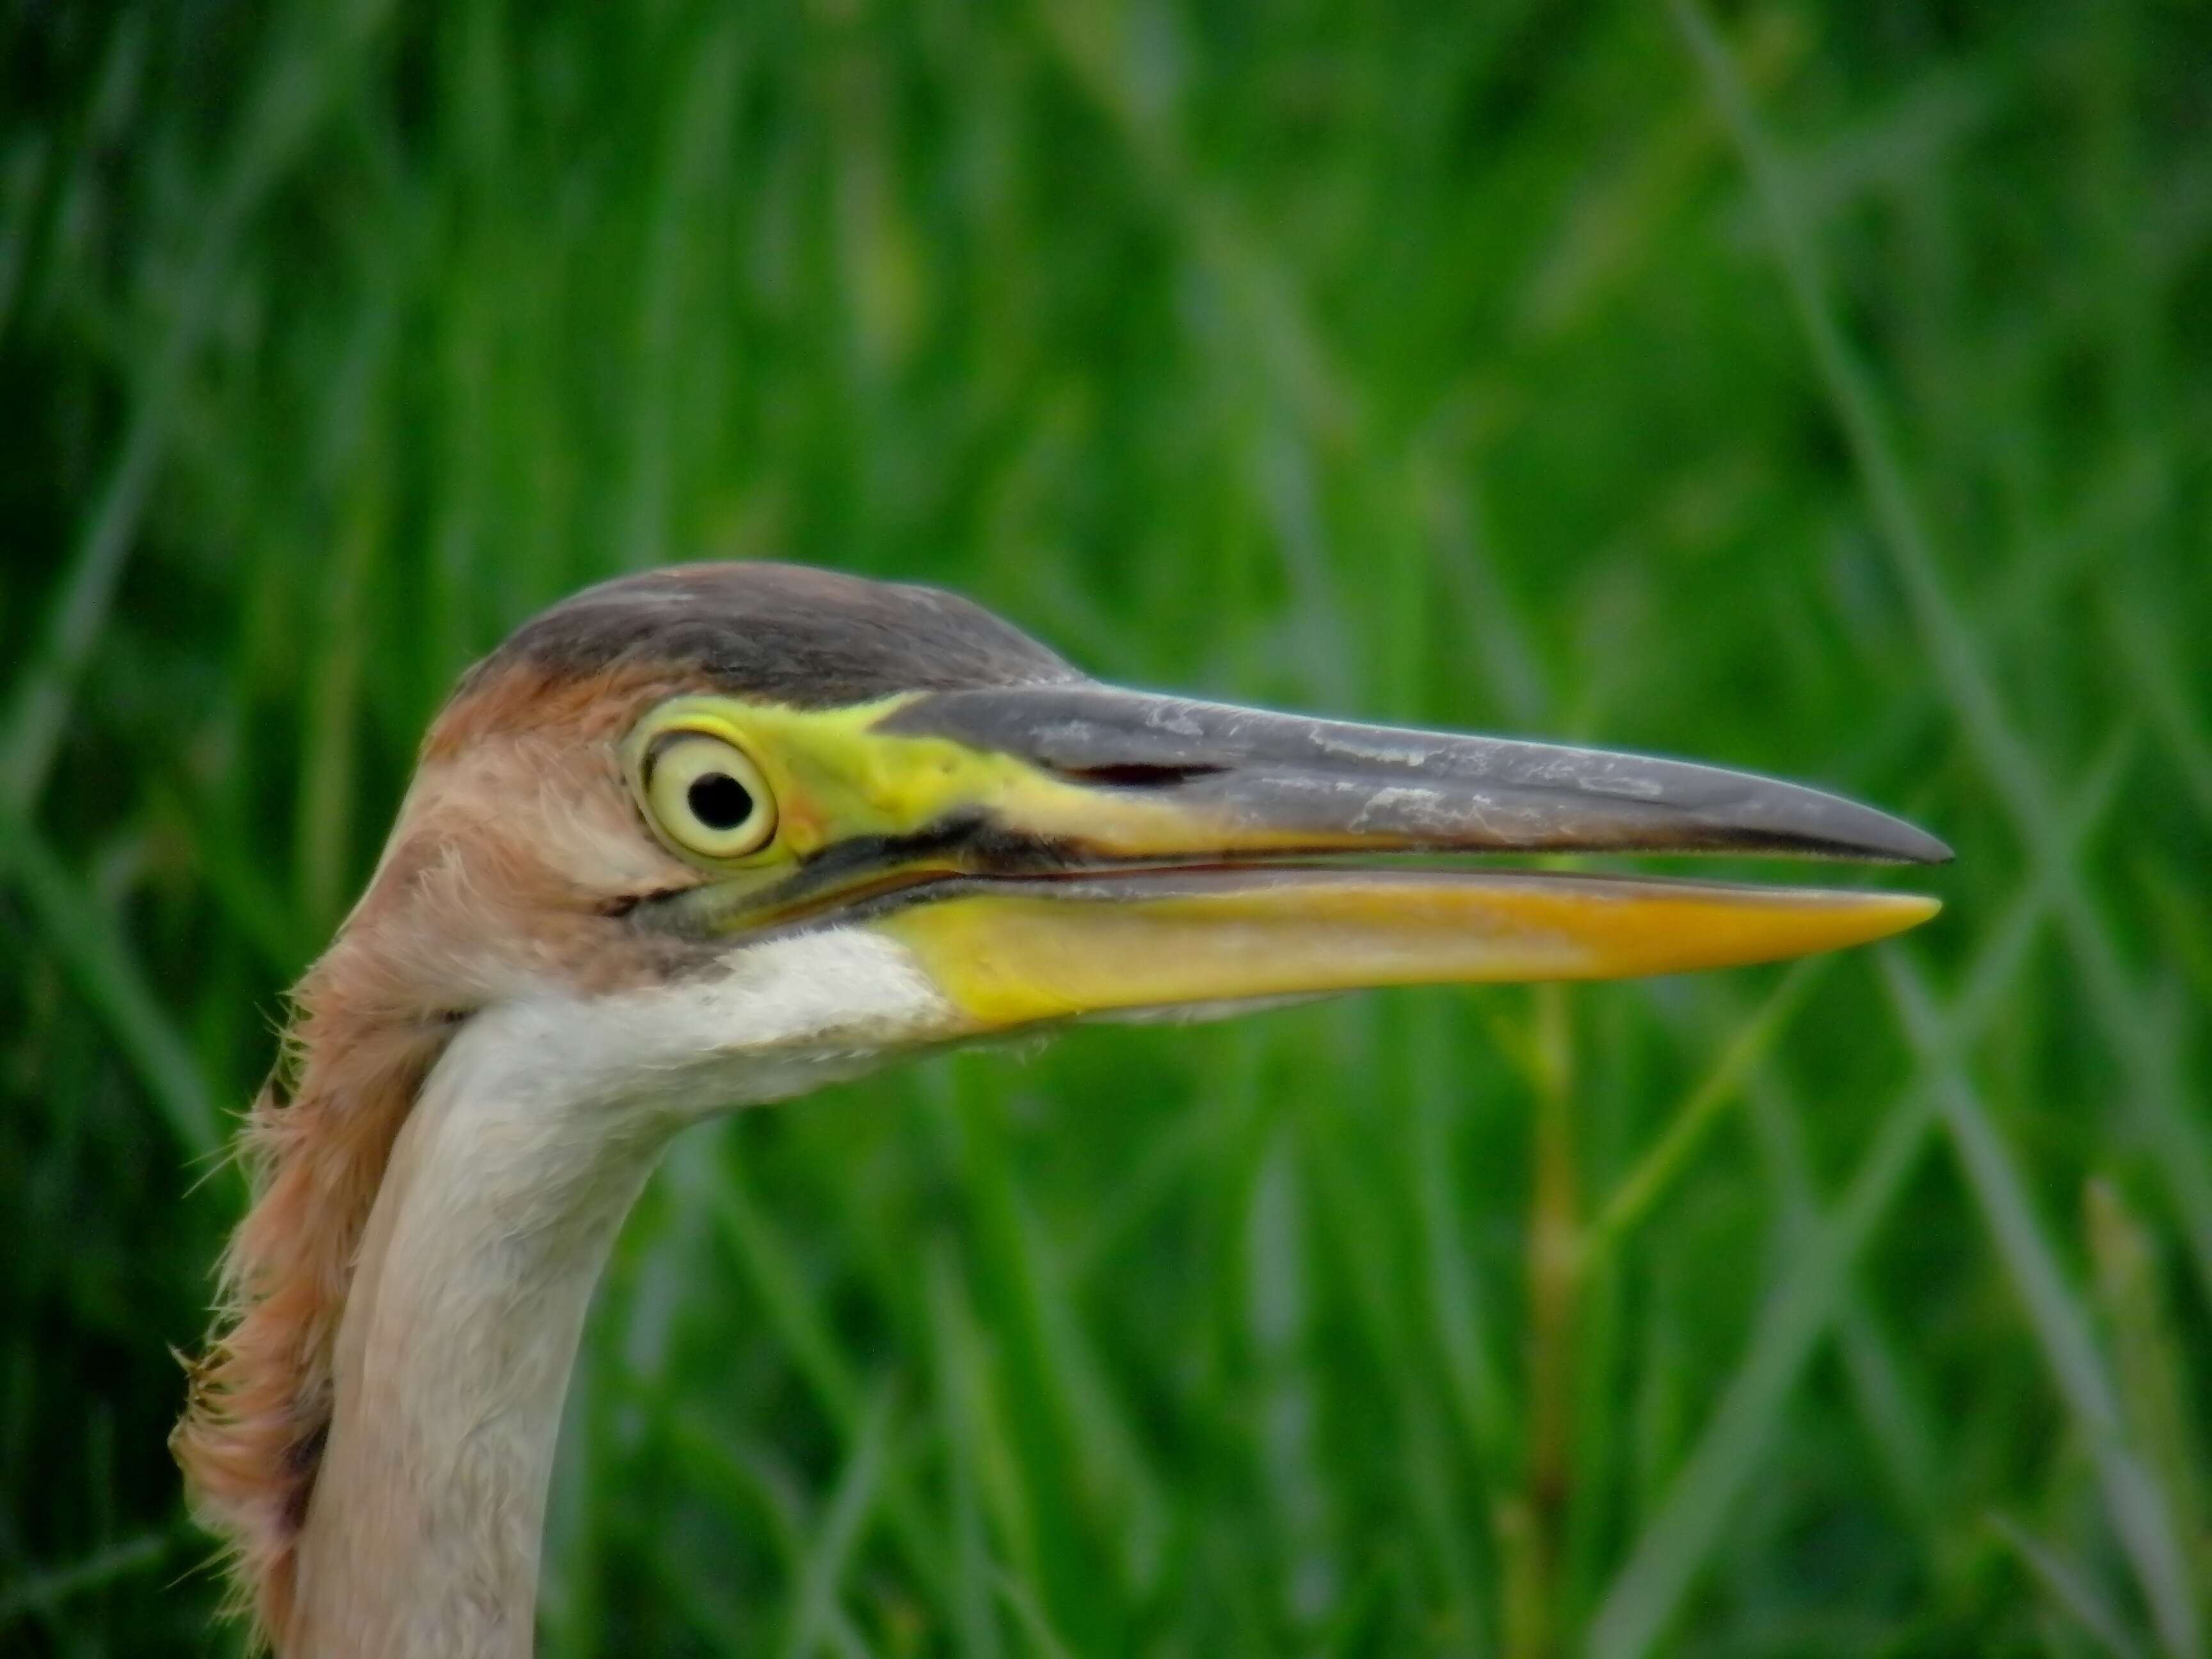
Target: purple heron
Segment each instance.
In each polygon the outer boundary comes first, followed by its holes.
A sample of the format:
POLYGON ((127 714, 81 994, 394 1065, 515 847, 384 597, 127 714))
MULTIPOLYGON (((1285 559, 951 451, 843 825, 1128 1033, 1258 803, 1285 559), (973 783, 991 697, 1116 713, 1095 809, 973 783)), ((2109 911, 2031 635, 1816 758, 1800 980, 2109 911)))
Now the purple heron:
POLYGON ((953 595, 787 566, 708 563, 626 577, 586 591, 533 619, 465 676, 430 731, 380 866, 335 940, 299 984, 283 1058, 242 1132, 257 1192, 225 1260, 225 1304, 174 1442, 201 1515, 231 1540, 243 1601, 283 1656, 520 1656, 531 1649, 541 1532, 559 1416, 589 1297, 623 1219, 672 1136, 712 1113, 791 1097, 907 1055, 1075 1020, 1228 1012, 1280 1000, 1377 986, 1620 977, 1753 963, 1878 939, 1932 915, 1933 900, 1894 893, 1698 884, 1502 866, 1482 854, 1703 851, 1930 863, 1948 849, 1901 821, 1810 788, 1702 765, 1542 744, 1361 726, 1113 689, 953 595))

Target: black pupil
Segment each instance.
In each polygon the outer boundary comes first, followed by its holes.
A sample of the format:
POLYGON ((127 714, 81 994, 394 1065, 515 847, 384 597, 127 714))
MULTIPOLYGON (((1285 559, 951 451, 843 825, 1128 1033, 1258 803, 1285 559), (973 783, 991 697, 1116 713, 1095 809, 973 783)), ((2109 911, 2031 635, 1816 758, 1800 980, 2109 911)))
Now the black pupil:
POLYGON ((697 820, 711 830, 726 831, 734 830, 744 823, 753 813, 755 803, 750 793, 738 781, 726 773, 714 772, 702 775, 690 784, 687 793, 687 804, 697 820))

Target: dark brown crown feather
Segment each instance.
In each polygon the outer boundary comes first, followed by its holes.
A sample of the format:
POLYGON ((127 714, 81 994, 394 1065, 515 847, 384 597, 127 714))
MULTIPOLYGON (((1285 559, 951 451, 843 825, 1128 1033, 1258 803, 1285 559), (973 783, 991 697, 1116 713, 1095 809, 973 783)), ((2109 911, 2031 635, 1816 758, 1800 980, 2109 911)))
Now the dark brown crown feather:
POLYGON ((1073 681, 1085 678, 1056 654, 976 605, 945 591, 776 562, 683 564, 612 580, 579 592, 525 624, 464 680, 462 696, 482 681, 525 664, 554 678, 589 677, 611 669, 661 667, 698 676, 721 691, 803 708, 849 707, 902 692, 1073 681))

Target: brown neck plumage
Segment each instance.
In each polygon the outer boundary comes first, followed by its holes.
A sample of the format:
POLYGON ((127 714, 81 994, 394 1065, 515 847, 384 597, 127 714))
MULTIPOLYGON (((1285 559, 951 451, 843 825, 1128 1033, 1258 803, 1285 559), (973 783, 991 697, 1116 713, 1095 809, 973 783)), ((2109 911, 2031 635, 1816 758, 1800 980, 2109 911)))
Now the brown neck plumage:
POLYGON ((342 942, 301 983, 286 1059, 253 1106, 240 1145, 255 1168, 258 1200, 234 1234, 223 1262, 219 1327, 205 1354, 190 1364, 190 1404, 172 1440, 200 1516, 230 1545, 241 1599, 264 1634, 278 1636, 291 1621, 297 1543, 319 1471, 331 1420, 332 1355, 361 1240, 398 1133, 453 1026, 437 1014, 392 1008, 368 993, 379 969, 342 942))
POLYGON ((282 1059, 238 1138, 258 1197, 232 1238, 222 1265, 216 1327, 204 1353, 191 1364, 190 1402, 172 1440, 198 1514, 230 1547, 240 1605, 273 1639, 291 1620, 298 1540, 321 1468, 331 1423, 333 1354, 361 1245, 395 1142, 428 1076, 464 1018, 525 976, 558 969, 614 983, 643 969, 607 945, 603 896, 579 887, 566 866, 588 867, 599 846, 629 829, 626 819, 597 820, 576 803, 604 799, 627 813, 608 738, 632 702, 653 693, 652 674, 607 672, 580 682, 556 682, 529 666, 477 675, 434 726, 382 864, 335 943, 296 988, 282 1059), (543 735, 529 712, 551 722, 557 736, 543 735))

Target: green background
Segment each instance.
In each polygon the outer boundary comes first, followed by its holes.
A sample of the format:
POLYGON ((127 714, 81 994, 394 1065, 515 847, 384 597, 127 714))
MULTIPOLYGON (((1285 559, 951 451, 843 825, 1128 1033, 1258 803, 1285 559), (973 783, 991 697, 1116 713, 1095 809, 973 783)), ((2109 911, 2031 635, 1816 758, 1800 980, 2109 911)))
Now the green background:
POLYGON ((557 1478, 541 1620, 548 1654, 2204 1653, 2212 1358, 2212 15, 2202 3, 1188 3, 1146 0, 76 5, 9 0, 0 16, 0 1648, 12 1654, 228 1651, 163 1443, 240 1184, 212 1153, 270 1060, 282 997, 368 872, 423 725, 459 669, 536 608, 605 573, 690 557, 785 556, 956 585, 1110 678, 1285 706, 1676 751, 1823 781, 1913 815, 1957 844, 1942 920, 1898 945, 1803 966, 1612 988, 1374 995, 1201 1031, 1089 1030, 1035 1054, 957 1056, 690 1135, 631 1223, 587 1334, 557 1478))

